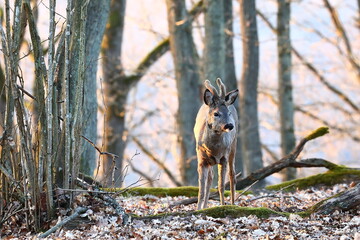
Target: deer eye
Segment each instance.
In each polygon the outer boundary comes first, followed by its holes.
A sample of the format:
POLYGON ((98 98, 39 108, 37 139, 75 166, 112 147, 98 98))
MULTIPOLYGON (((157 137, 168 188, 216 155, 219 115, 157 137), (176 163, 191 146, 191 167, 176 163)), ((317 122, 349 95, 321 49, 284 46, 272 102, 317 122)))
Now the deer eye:
POLYGON ((217 112, 215 112, 214 115, 215 117, 219 117, 221 115, 217 112))

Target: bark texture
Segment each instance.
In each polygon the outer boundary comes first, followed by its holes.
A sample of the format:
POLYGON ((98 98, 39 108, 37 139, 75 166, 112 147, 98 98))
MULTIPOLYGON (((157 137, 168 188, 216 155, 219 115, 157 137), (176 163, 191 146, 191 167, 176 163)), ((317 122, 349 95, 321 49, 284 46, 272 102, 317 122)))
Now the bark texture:
POLYGON ((205 79, 209 79, 214 85, 216 78, 224 79, 225 85, 227 85, 227 81, 224 77, 225 53, 225 42, 224 19, 224 4, 223 0, 204 0, 205 13, 204 11, 205 19, 205 39, 204 62, 204 73, 205 79))
POLYGON ((0 135, 2 135, 4 123, 5 115, 6 98, 5 83, 5 76, 2 68, 0 66, 0 135))
POLYGON ((240 0, 240 10, 241 28, 243 51, 243 65, 241 81, 239 86, 240 92, 240 120, 241 130, 240 128, 243 154, 244 168, 245 174, 249 174, 263 167, 261 147, 259 132, 258 110, 257 97, 258 76, 259 68, 259 46, 257 30, 256 13, 255 0, 240 0))
MULTIPOLYGON (((234 53, 233 40, 234 35, 233 28, 233 7, 232 0, 224 0, 224 15, 225 49, 225 57, 224 76, 224 80, 226 81, 228 89, 237 89, 238 85, 236 76, 235 65, 234 53)), ((240 131, 237 134, 237 146, 235 158, 235 166, 236 172, 243 172, 243 164, 242 155, 241 142, 240 131)), ((237 111, 239 119, 238 126, 237 130, 241 128, 240 123, 240 115, 239 100, 236 100, 233 104, 237 111)))
POLYGON ((167 7, 170 38, 170 48, 173 58, 175 69, 175 75, 178 94, 178 112, 177 117, 178 137, 178 141, 180 148, 180 169, 182 181, 185 185, 197 185, 197 165, 195 147, 195 140, 193 132, 197 111, 200 106, 199 91, 199 73, 196 49, 193 41, 191 21, 190 21, 184 0, 166 0, 167 7))
POLYGON ((360 201, 360 184, 358 184, 354 187, 350 189, 324 201, 315 206, 313 212, 315 212, 319 214, 330 214, 336 210, 342 211, 346 211, 351 209, 355 209, 359 207, 360 201))
MULTIPOLYGON (((290 2, 286 0, 278 0, 277 27, 277 39, 278 61, 278 94, 279 100, 280 122, 281 145, 282 155, 284 156, 290 153, 295 146, 294 121, 294 106, 292 94, 291 69, 292 65, 290 31, 290 2)), ((284 173, 283 180, 290 180, 296 178, 296 168, 288 168, 284 173)))
MULTIPOLYGON (((109 14, 110 0, 103 0, 101 1, 90 1, 87 10, 87 16, 85 52, 86 56, 86 73, 84 90, 86 88, 84 102, 83 114, 85 125, 84 123, 83 135, 95 142, 97 139, 97 110, 98 106, 97 101, 97 67, 101 44, 109 14)), ((96 166, 96 159, 95 150, 91 145, 84 141, 83 142, 83 150, 80 169, 85 175, 92 175, 96 166)))
POLYGON ((125 129, 125 109, 127 96, 131 87, 129 83, 125 81, 121 59, 121 53, 123 34, 126 0, 119 0, 121 1, 112 0, 108 22, 105 32, 105 37, 102 44, 103 62, 104 85, 106 109, 105 118, 105 125, 106 131, 105 133, 106 151, 120 156, 120 158, 113 159, 105 157, 102 164, 104 179, 106 185, 115 184, 115 186, 121 186, 122 180, 122 158, 125 148, 126 136, 124 135, 125 129), (113 176, 112 171, 115 171, 113 176))

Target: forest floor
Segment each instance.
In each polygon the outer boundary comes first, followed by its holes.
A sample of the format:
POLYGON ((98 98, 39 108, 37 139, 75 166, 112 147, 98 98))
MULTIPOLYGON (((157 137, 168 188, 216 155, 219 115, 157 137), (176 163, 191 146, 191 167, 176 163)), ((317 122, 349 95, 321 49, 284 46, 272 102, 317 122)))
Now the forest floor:
MULTIPOLYGON (((277 239, 355 239, 360 240, 360 209, 346 212, 335 211, 332 215, 313 215, 303 218, 296 214, 292 214, 288 217, 282 216, 273 216, 266 218, 262 218, 252 215, 236 218, 215 218, 201 215, 173 216, 164 217, 159 219, 140 220, 133 217, 128 225, 121 225, 122 220, 111 207, 107 207, 99 201, 84 194, 77 197, 76 204, 85 206, 90 209, 74 222, 50 235, 47 239, 277 239)), ((280 212, 297 212, 304 211, 318 202, 333 195, 350 188, 345 184, 339 184, 329 188, 314 188, 287 193, 277 192, 264 192, 254 195, 250 194, 240 196, 235 204, 244 207, 265 207, 280 212)), ((158 197, 151 195, 143 196, 120 196, 116 199, 127 213, 142 216, 173 212, 189 212, 196 210, 196 204, 168 208, 172 203, 187 198, 182 196, 174 197, 158 197)), ((8 224, 2 231, 4 239, 37 239, 37 235, 30 233, 25 233, 24 229, 12 228, 8 224)), ((209 207, 220 206, 219 201, 210 200, 209 207)), ((59 216, 59 220, 65 218, 59 216)), ((55 225, 56 221, 50 224, 55 225)))

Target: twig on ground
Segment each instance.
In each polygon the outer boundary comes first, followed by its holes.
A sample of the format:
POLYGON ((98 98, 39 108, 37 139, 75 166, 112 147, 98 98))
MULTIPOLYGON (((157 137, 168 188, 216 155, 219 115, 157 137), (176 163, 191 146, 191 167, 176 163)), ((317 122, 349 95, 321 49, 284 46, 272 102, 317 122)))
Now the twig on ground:
POLYGON ((257 183, 260 181, 258 180, 256 181, 249 186, 243 190, 243 192, 239 194, 235 200, 236 202, 240 197, 240 196, 244 195, 249 189, 257 183))
POLYGON ((44 233, 41 234, 37 237, 41 238, 45 238, 51 234, 52 233, 53 233, 61 227, 65 225, 67 223, 79 216, 80 214, 84 213, 89 209, 84 207, 83 207, 79 207, 75 209, 74 213, 70 216, 66 218, 59 223, 54 226, 44 233))

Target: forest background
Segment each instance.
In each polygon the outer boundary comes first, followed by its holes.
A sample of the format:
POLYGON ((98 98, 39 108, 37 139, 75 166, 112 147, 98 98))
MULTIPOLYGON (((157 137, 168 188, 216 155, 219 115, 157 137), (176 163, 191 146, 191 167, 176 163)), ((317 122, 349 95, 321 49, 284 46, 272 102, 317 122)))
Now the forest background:
MULTIPOLYGON (((125 186, 136 182, 140 175, 143 182, 152 186, 197 185, 195 147, 192 129, 196 114, 201 103, 203 82, 207 78, 213 82, 220 76, 230 90, 240 88, 238 110, 240 117, 240 132, 238 137, 237 170, 247 174, 284 156, 294 148, 296 141, 313 129, 326 124, 332 133, 303 150, 303 157, 314 156, 349 166, 358 166, 359 130, 359 86, 360 82, 359 51, 359 1, 256 1, 233 1, 87 1, 82 1, 60 1, 2 1, 2 36, 0 97, 1 147, 1 184, 4 199, 9 197, 6 190, 13 182, 22 182, 27 175, 32 193, 44 188, 49 194, 55 186, 69 187, 71 175, 86 174, 109 186, 125 186), (98 145, 97 150, 91 143, 98 145)), ((289 170, 269 179, 271 183, 311 174, 313 170, 289 170)))

